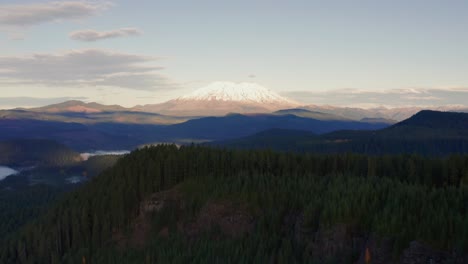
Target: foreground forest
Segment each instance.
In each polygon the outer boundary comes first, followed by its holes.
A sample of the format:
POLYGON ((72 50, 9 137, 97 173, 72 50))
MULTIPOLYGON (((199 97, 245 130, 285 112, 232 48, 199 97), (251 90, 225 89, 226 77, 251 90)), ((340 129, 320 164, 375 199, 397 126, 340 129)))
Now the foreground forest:
POLYGON ((193 146, 164 145, 137 150, 119 160, 116 165, 108 169, 78 189, 67 194, 41 217, 0 242, 0 263, 432 263, 468 263, 468 157, 426 158, 412 155, 386 156, 370 156, 351 154, 322 155, 283 153, 255 150, 227 150, 193 146))

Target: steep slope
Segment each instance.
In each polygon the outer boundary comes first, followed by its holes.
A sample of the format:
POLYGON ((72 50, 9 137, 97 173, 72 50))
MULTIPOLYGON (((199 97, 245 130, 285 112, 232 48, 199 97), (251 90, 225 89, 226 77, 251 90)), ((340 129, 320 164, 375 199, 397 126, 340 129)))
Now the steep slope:
POLYGON ((464 131, 468 130, 468 113, 446 112, 428 110, 424 110, 419 112, 410 118, 399 123, 387 129, 389 130, 407 126, 416 127, 421 127, 433 129, 456 130, 460 131, 464 131))
POLYGON ((268 113, 277 110, 299 106, 298 103, 283 97, 274 92, 263 87, 257 84, 246 83, 216 82, 199 89, 189 94, 161 104, 140 106, 133 108, 139 111, 152 112, 169 115, 198 116, 213 116, 224 115, 230 113, 268 113))

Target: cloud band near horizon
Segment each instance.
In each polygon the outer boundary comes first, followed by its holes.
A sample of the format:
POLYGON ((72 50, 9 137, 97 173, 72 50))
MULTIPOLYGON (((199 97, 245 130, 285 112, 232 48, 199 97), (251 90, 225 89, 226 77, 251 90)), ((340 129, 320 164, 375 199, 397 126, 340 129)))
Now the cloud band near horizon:
POLYGON ((449 88, 403 88, 380 90, 375 91, 359 89, 341 89, 326 91, 286 91, 282 93, 285 96, 310 104, 370 108, 383 106, 386 107, 406 107, 410 106, 427 107, 452 105, 453 106, 463 106, 468 107, 468 87, 459 87, 449 88))
POLYGON ((85 49, 81 50, 74 50, 58 53, 39 53, 26 56, 8 56, 0 57, 0 71, 3 75, 0 79, 0 83, 11 85, 19 84, 24 85, 42 85, 65 88, 70 87, 95 87, 104 86, 117 87, 136 90, 141 90, 154 91, 163 89, 174 89, 177 85, 159 72, 165 68, 158 65, 153 64, 160 59, 155 57, 111 51, 99 49, 85 49))

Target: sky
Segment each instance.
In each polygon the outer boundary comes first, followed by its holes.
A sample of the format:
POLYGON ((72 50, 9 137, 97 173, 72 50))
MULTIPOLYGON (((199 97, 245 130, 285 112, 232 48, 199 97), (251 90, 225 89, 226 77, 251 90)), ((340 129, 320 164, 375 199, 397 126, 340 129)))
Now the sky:
POLYGON ((259 0, 211 1, 200 0, 78 1, 2 0, 0 4, 0 108, 36 106, 72 99, 127 106, 158 103, 175 98, 216 81, 254 82, 304 104, 374 107, 468 105, 468 1, 412 0, 324 1, 304 0, 259 0))

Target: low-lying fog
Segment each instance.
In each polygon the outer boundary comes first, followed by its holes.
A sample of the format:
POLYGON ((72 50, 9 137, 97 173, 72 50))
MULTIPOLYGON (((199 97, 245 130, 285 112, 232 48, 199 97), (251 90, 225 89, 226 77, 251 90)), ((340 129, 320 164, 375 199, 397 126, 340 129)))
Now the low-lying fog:
POLYGON ((0 166, 0 180, 2 180, 6 178, 6 177, 17 173, 19 172, 9 167, 4 166, 0 166))
POLYGON ((90 159, 88 158, 94 156, 109 155, 122 155, 130 153, 130 151, 126 150, 117 150, 115 151, 98 151, 86 153, 82 153, 80 154, 83 160, 85 160, 90 159))
POLYGON ((80 175, 76 175, 78 176, 72 176, 65 179, 66 183, 72 184, 76 184, 81 182, 87 179, 87 178, 80 175))

